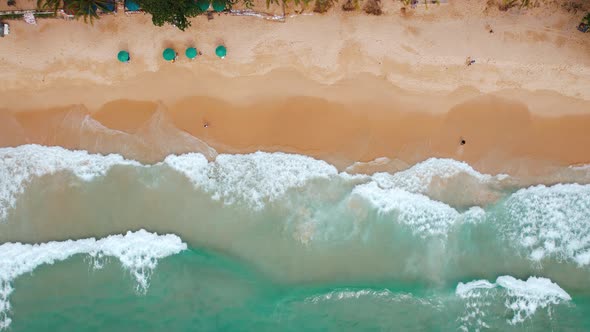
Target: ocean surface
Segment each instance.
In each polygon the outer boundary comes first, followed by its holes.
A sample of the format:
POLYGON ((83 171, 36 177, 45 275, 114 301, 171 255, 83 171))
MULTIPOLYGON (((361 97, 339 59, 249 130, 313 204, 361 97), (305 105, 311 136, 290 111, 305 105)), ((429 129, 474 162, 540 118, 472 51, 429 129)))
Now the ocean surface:
POLYGON ((429 159, 397 173, 356 174, 340 171, 328 163, 300 155, 261 152, 245 155, 217 155, 213 162, 198 153, 169 156, 159 163, 148 165, 116 155, 100 155, 54 147, 27 145, 0 149, 0 331, 480 331, 590 331, 590 166, 566 167, 542 178, 519 179, 504 175, 482 174, 467 164, 449 159, 429 159))

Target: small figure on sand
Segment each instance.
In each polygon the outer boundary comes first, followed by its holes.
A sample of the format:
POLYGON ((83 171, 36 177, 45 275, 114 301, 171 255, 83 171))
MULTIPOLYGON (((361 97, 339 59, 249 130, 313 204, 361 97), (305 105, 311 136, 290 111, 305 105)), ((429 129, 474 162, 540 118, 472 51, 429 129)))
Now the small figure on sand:
POLYGON ((209 125, 208 122, 204 122, 203 125, 204 128, 208 128, 209 125))
POLYGON ((465 145, 466 144, 466 140, 462 137, 460 139, 460 145, 465 145))
POLYGON ((469 56, 467 57, 465 62, 466 66, 470 66, 475 63, 475 60, 471 58, 473 57, 469 56))

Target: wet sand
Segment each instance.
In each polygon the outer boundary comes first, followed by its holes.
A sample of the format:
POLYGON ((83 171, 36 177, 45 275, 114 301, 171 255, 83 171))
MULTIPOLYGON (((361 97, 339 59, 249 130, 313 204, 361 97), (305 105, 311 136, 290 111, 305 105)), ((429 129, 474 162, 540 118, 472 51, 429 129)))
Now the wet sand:
POLYGON ((442 110, 439 105, 454 99, 448 96, 432 97, 422 96, 431 99, 419 107, 406 98, 404 102, 392 95, 388 105, 364 102, 343 104, 315 97, 287 97, 261 100, 245 105, 237 105, 209 97, 190 97, 171 104, 141 101, 116 100, 93 112, 80 106, 70 106, 48 110, 16 112, 2 120, 11 128, 2 131, 3 145, 15 145, 29 143, 56 145, 102 153, 118 153, 146 162, 157 162, 170 153, 182 153, 202 149, 190 144, 179 146, 178 133, 187 133, 203 141, 220 153, 245 153, 257 151, 280 151, 310 155, 327 161, 342 169, 357 161, 367 162, 380 157, 401 160, 410 165, 430 157, 443 157, 466 161, 482 172, 527 175, 531 172, 549 170, 554 166, 565 166, 590 162, 589 143, 590 116, 573 114, 556 117, 533 115, 523 103, 493 95, 480 95, 442 110), (152 144, 136 145, 133 153, 126 149, 132 141, 145 142, 151 140, 152 144), (89 125, 85 115, 95 120, 89 125))

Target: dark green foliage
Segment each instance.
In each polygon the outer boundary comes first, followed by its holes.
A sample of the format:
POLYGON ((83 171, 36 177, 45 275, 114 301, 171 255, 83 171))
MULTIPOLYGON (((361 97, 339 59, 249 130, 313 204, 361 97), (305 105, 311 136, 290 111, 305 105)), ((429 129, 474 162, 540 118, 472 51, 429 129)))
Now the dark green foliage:
MULTIPOLYGON (((114 4, 114 0, 63 0, 63 8, 66 13, 75 16, 76 18, 83 17, 85 22, 89 21, 92 23, 93 19, 97 19, 99 10, 106 12, 109 4, 114 4)), ((40 10, 49 10, 55 13, 59 10, 62 5, 62 0, 38 0, 37 5, 40 10)))
POLYGON ((98 19, 98 9, 104 12, 108 12, 108 5, 113 4, 113 0, 68 0, 64 2, 64 9, 67 14, 74 15, 76 18, 83 17, 85 22, 89 22, 92 23, 94 19, 98 19))
POLYGON ((588 25, 590 25, 590 13, 586 13, 588 14, 582 19, 582 22, 588 25))
POLYGON ((50 10, 56 12, 60 9, 62 2, 61 0, 38 0, 37 3, 37 7, 42 10, 50 10))
POLYGON ((196 4, 194 0, 137 0, 136 2, 141 6, 142 10, 152 15, 152 20, 155 26, 162 26, 167 23, 174 25, 178 28, 183 31, 191 25, 189 18, 196 16, 202 12, 196 4))

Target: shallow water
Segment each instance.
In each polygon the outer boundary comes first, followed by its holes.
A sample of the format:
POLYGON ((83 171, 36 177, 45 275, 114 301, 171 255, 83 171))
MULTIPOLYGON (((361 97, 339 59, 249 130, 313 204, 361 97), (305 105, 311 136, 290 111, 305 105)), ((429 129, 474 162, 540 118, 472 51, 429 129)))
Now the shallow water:
POLYGON ((481 174, 466 164, 448 159, 431 159, 396 174, 352 175, 338 172, 332 165, 303 156, 284 154, 219 155, 213 163, 200 154, 169 156, 159 164, 145 165, 115 155, 103 156, 77 151, 31 145, 0 149, 0 243, 0 321, 14 331, 59 330, 221 330, 232 331, 271 330, 479 330, 590 330, 590 268, 590 168, 565 168, 543 183, 558 179, 564 184, 531 186, 530 180, 481 174), (36 247, 11 244, 17 241, 46 244, 36 247), (141 229, 149 230, 117 237, 111 236, 141 229), (106 239, 62 242, 69 239, 94 238, 106 239))

